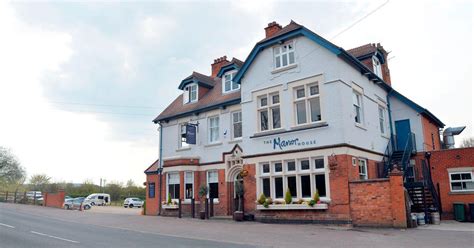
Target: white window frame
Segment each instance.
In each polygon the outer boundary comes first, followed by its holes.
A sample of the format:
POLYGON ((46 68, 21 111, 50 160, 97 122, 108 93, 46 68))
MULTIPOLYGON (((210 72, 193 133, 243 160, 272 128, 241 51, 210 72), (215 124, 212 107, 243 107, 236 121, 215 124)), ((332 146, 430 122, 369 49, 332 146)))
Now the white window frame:
POLYGON ((236 91, 240 89, 240 84, 233 82, 233 80, 237 72, 238 71, 234 70, 224 74, 222 78, 222 93, 224 94, 236 91), (229 82, 230 89, 228 90, 226 90, 226 83, 229 82))
POLYGON ((323 121, 320 92, 319 86, 319 82, 314 82, 303 85, 293 87, 293 108, 295 120, 295 126, 324 122, 323 121), (321 119, 313 121, 312 111, 311 106, 311 101, 317 100, 319 102, 320 118, 321 119), (298 118, 298 103, 303 103, 305 108, 305 122, 299 123, 298 118), (315 86, 319 89, 316 94, 311 94, 311 88, 315 86), (303 89, 304 93, 304 97, 298 97, 297 91, 303 89))
POLYGON ((380 78, 383 78, 382 70, 382 66, 380 61, 376 55, 372 56, 372 61, 374 73, 380 78))
POLYGON ((461 183, 461 185, 466 182, 470 182, 474 183, 474 180, 472 171, 457 171, 453 172, 449 172, 448 174, 449 178, 450 190, 452 192, 474 192, 474 189, 469 189, 453 190, 452 183, 461 183), (462 175, 460 180, 452 180, 450 176, 454 174, 470 174, 471 179, 462 179, 462 175))
POLYGON ((194 180, 194 171, 185 171, 184 174, 184 199, 185 201, 189 201, 193 198, 194 198, 195 193, 194 180), (186 195, 186 184, 192 184, 192 193, 191 198, 187 198, 186 195), (191 173, 191 182, 188 182, 187 175, 189 173, 191 173))
MULTIPOLYGON (((208 189, 207 198, 210 198, 210 183, 216 183, 217 183, 218 187, 218 189, 219 191, 219 174, 218 170, 208 170, 206 173, 206 184, 208 189), (211 182, 210 179, 210 174, 212 173, 216 173, 216 177, 217 181, 214 182, 214 181, 211 182)), ((220 198, 214 198, 214 202, 218 202, 218 199, 220 198)), ((219 192, 218 192, 218 196, 219 196, 219 192)))
POLYGON ((358 160, 358 164, 359 178, 361 180, 367 180, 368 178, 368 163, 367 159, 363 158, 359 158, 358 160), (361 171, 361 168, 364 168, 364 172, 361 171))
POLYGON ((185 86, 183 94, 183 103, 186 104, 197 102, 198 98, 198 93, 199 89, 198 84, 194 83, 193 83, 185 86), (195 90, 195 93, 194 98, 191 97, 194 90, 195 90))
MULTIPOLYGON (((184 131, 184 135, 186 132, 186 127, 187 123, 185 122, 183 123, 179 123, 178 126, 178 148, 189 148, 190 146, 191 145, 185 142, 183 144, 183 138, 182 136, 184 131)), ((197 130, 196 131, 197 133, 197 130)))
POLYGON ((243 133, 242 113, 242 112, 243 111, 239 110, 237 111, 231 112, 231 121, 232 139, 236 140, 238 139, 242 139, 243 133), (241 127, 241 136, 237 137, 235 137, 235 125, 240 123, 241 127), (236 121, 234 114, 238 114, 240 116, 240 120, 238 120, 236 121))
MULTIPOLYGON (((171 175, 177 175, 178 177, 178 182, 179 188, 180 186, 179 192, 180 198, 181 196, 181 194, 180 189, 181 189, 180 184, 180 176, 179 172, 173 171, 175 172, 167 172, 166 179, 166 196, 165 200, 166 202, 168 201, 168 197, 170 192, 169 191, 170 179, 171 175)), ((177 198, 171 198, 172 201, 176 201, 180 199, 177 198)), ((174 186, 176 183, 173 183, 174 186)))
POLYGON ((356 124, 363 125, 364 121, 364 117, 363 98, 363 93, 356 90, 353 90, 352 95, 352 106, 354 117, 354 121, 356 124), (359 121, 356 120, 356 117, 358 116, 359 121), (358 113, 357 111, 358 109, 358 113))
POLYGON ((292 66, 296 64, 296 63, 295 42, 292 40, 281 45, 274 47, 273 48, 273 67, 275 70, 280 69, 286 68, 292 66), (291 64, 290 61, 290 56, 294 57, 293 58, 293 62, 291 64), (284 62, 288 63, 285 65, 283 65, 283 61, 284 62), (285 52, 282 50, 286 48, 285 52), (279 66, 276 64, 279 63, 279 66), (283 58, 285 57, 286 59, 283 58))
POLYGON ((387 116, 386 108, 383 106, 379 104, 378 106, 379 126, 379 130, 382 135, 386 135, 387 133, 387 124, 386 126, 387 121, 386 114, 387 116))
POLYGON ((316 191, 316 175, 325 175, 325 183, 326 195, 320 198, 325 201, 330 201, 329 169, 327 159, 323 156, 316 156, 314 157, 307 157, 294 159, 290 159, 271 161, 266 161, 258 163, 258 183, 257 198, 263 193, 263 179, 268 178, 270 182, 270 198, 278 200, 284 200, 284 197, 288 188, 288 177, 296 177, 296 197, 293 197, 293 201, 300 199, 311 200, 316 191), (302 198, 302 193, 301 176, 310 176, 310 181, 311 193, 310 197, 302 198), (275 178, 283 177, 283 198, 276 198, 275 178), (315 169, 315 159, 323 159, 324 163, 324 168, 315 169), (309 160, 309 170, 301 170, 300 161, 304 160, 309 160), (295 162, 295 171, 287 171, 287 162, 295 162), (282 172, 275 172, 274 167, 274 163, 282 163, 282 172), (263 173, 263 164, 270 164, 270 173, 263 173))
POLYGON ((266 93, 268 94, 259 95, 257 98, 257 112, 258 128, 259 132, 264 132, 274 130, 282 129, 282 114, 280 105, 281 103, 281 95, 279 91, 275 91, 277 92, 266 93), (268 117, 267 120, 268 121, 266 130, 262 130, 261 121, 261 114, 262 112, 266 112, 268 117), (273 110, 278 108, 279 112, 279 126, 275 128, 274 121, 274 117, 273 110), (263 99, 264 98, 268 99, 267 100, 267 104, 263 106, 261 104, 261 99, 263 99), (275 96, 278 95, 278 99, 279 99, 278 103, 274 103, 273 100, 273 96, 275 96))
POLYGON ((218 115, 216 116, 212 116, 208 118, 208 140, 209 144, 219 143, 220 139, 220 119, 218 115), (213 129, 217 129, 215 140, 212 140, 212 131, 213 129), (217 126, 211 126, 212 122, 213 119, 217 119, 216 124, 217 122, 217 126))

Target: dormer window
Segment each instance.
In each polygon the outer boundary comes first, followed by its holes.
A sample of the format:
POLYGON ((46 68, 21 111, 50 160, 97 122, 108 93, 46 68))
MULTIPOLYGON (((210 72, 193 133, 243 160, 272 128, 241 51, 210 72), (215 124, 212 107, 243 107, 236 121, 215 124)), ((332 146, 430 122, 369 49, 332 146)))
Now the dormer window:
POLYGON ((196 84, 188 84, 184 89, 183 98, 184 104, 196 102, 198 99, 198 85, 196 84))
POLYGON ((381 78, 382 78, 382 72, 380 60, 374 55, 372 58, 373 68, 374 73, 381 78))
POLYGON ((236 74, 236 70, 232 72, 226 73, 223 78, 223 93, 226 93, 234 91, 240 89, 240 84, 238 84, 235 82, 233 82, 233 78, 234 78, 236 74))
POLYGON ((295 52, 294 45, 293 41, 287 43, 280 46, 276 47, 273 48, 274 56, 274 61, 275 69, 283 68, 291 65, 295 64, 295 52))

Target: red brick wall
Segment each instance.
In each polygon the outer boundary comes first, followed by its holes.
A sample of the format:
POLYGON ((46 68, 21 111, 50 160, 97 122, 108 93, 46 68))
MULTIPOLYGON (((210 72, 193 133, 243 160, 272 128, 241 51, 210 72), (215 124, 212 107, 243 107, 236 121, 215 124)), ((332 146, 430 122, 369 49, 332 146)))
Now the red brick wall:
POLYGON ((423 145, 424 151, 440 150, 441 148, 441 144, 439 131, 439 127, 424 116, 422 116, 423 137, 424 142, 423 145), (433 143, 432 134, 434 138, 434 145, 433 147, 433 143))
POLYGON ((43 205, 49 207, 51 207, 62 208, 64 203, 65 196, 65 192, 61 190, 57 193, 42 193, 43 197, 43 205))
POLYGON ((155 175, 147 175, 146 178, 147 179, 146 184, 147 182, 146 189, 146 215, 158 215, 159 207, 159 203, 158 205, 159 199, 159 191, 158 193, 159 187, 159 175, 153 174, 155 175), (153 183, 154 181, 155 185, 155 197, 153 198, 149 198, 149 183, 153 183))
MULTIPOLYGON (((469 167, 474 168, 474 148, 460 148, 456 149, 450 149, 446 150, 432 151, 430 160, 432 180, 435 186, 439 183, 440 189, 441 203, 443 212, 442 219, 453 219, 453 203, 455 202, 474 203, 474 192, 465 192, 461 193, 457 192, 451 192, 448 169, 452 168, 469 167)), ((417 158, 417 166, 419 165, 424 157, 424 153, 418 153, 417 158)))
POLYGON ((353 181, 349 183, 350 187, 350 209, 353 224, 359 226, 375 226, 398 227, 406 227, 406 214, 402 173, 390 175, 390 179, 374 179, 366 181, 353 181))

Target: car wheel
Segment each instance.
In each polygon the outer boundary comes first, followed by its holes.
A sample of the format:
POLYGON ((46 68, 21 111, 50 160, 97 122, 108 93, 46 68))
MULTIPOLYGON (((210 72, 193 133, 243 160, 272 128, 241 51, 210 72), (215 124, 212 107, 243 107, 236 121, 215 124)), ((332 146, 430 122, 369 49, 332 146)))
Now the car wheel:
POLYGON ((141 208, 141 206, 137 206, 137 208, 141 208))
POLYGON ((84 210, 89 210, 91 207, 89 205, 85 205, 84 208, 84 210))
POLYGON ((132 204, 130 204, 129 207, 132 208, 135 206, 132 204))
POLYGON ((96 204, 93 202, 91 202, 91 206, 94 206, 96 204))
POLYGON ((68 205, 65 205, 64 208, 65 210, 69 210, 70 209, 68 205))
POLYGON ((128 206, 126 205, 124 205, 124 208, 128 208, 128 206))

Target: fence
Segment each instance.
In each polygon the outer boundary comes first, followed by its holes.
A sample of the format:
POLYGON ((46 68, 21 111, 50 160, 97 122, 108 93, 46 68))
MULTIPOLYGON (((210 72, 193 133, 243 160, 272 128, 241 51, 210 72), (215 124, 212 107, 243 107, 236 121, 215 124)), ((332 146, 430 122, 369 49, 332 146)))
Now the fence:
POLYGON ((21 192, 16 191, 10 192, 12 191, 0 191, 0 202, 16 203, 21 204, 39 205, 43 205, 43 198, 41 194, 34 193, 25 191, 21 192))

